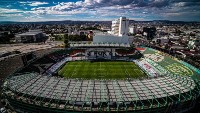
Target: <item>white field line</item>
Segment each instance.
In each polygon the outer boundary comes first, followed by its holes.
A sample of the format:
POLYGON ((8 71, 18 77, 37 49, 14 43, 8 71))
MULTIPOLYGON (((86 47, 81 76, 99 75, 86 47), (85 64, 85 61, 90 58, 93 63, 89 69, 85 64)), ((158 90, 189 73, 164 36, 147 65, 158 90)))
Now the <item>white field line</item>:
POLYGON ((73 75, 72 73, 71 78, 77 73, 77 68, 76 70, 77 66, 78 65, 76 65, 73 71, 73 75))
MULTIPOLYGON (((64 76, 67 71, 67 68, 64 72, 64 76)), ((73 73, 74 75, 74 71, 73 69, 73 73)), ((73 75, 69 76, 72 77, 72 76, 73 75)), ((74 68, 75 69, 77 66, 74 68)), ((67 65, 67 64, 66 63, 66 65, 67 65)))
MULTIPOLYGON (((64 75, 68 72, 66 68, 64 71, 64 74, 62 75, 64 75)), ((69 66, 69 64, 67 64, 63 67, 64 69, 66 65, 69 66)))
POLYGON ((96 78, 96 68, 92 69, 94 70, 93 73, 96 78))
MULTIPOLYGON (((133 71, 135 72, 135 74, 139 74, 135 70, 138 67, 134 66, 131 64, 132 67, 133 67, 133 71)), ((137 70, 139 70, 137 69, 137 70)), ((132 62, 131 62, 132 63, 132 62)))
POLYGON ((136 74, 136 71, 134 70, 139 70, 140 72, 144 74, 144 73, 141 69, 137 69, 138 67, 131 65, 134 69, 133 69, 136 74))
POLYGON ((100 63, 100 71, 101 69, 101 61, 100 63))
POLYGON ((135 69, 133 70, 137 70, 144 74, 145 73, 141 70, 139 69, 135 69))
MULTIPOLYGON (((81 73, 82 75, 83 78, 85 76, 84 73, 81 73)), ((81 62, 81 68, 83 63, 84 62, 81 62)), ((84 69, 84 68, 83 67, 83 69, 84 69)), ((79 74, 80 74, 80 73, 79 73, 79 74)))
POLYGON ((130 74, 127 70, 127 69, 123 63, 123 68, 124 66, 125 70, 126 75, 127 75, 131 78, 130 74))

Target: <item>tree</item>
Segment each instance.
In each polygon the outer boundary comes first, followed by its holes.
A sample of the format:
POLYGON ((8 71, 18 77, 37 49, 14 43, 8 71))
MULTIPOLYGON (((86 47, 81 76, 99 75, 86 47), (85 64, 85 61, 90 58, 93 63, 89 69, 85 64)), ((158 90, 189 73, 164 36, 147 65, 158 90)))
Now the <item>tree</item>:
POLYGON ((10 43, 10 40, 14 38, 15 36, 16 35, 12 34, 3 33, 1 37, 0 38, 0 44, 3 44, 10 43))
POLYGON ((66 40, 67 39, 70 41, 87 41, 87 36, 85 35, 79 35, 75 34, 77 35, 68 35, 64 36, 66 40))
POLYGON ((68 34, 64 34, 64 40, 68 40, 69 36, 68 38, 68 34))
POLYGON ((64 42, 65 44, 65 48, 71 47, 70 46, 70 45, 67 38, 66 40, 65 38, 64 42))

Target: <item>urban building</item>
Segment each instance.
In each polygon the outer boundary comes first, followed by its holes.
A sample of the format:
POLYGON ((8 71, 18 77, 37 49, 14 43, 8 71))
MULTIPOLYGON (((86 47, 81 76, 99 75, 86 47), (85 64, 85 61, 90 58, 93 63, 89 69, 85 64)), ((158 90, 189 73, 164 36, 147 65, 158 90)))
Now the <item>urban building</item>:
POLYGON ((169 38, 167 37, 160 37, 162 38, 157 38, 156 41, 158 44, 167 44, 169 42, 169 38))
POLYGON ((28 30, 30 31, 21 34, 17 34, 15 37, 16 42, 29 43, 36 42, 40 42, 45 40, 46 36, 41 30, 28 30))
POLYGON ((119 19, 112 21, 112 32, 110 32, 114 35, 121 36, 127 35, 129 30, 129 19, 126 19, 126 17, 120 17, 119 19))
POLYGON ((129 27, 129 33, 132 34, 136 34, 136 26, 133 26, 129 27))
POLYGON ((194 39, 189 41, 188 46, 190 48, 194 49, 195 47, 199 47, 200 45, 200 38, 198 39, 194 39))

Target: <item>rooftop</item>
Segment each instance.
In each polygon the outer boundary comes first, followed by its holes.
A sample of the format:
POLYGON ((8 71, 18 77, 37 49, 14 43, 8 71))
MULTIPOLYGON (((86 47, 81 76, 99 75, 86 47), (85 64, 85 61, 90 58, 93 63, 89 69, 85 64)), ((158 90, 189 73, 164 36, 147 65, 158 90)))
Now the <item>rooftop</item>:
POLYGON ((112 35, 110 34, 104 33, 106 34, 100 33, 102 34, 98 34, 94 36, 93 41, 95 43, 116 43, 120 44, 125 43, 123 44, 128 43, 129 43, 129 37, 127 36, 120 36, 122 37, 112 35))
MULTIPOLYGON (((39 50, 51 48, 58 46, 60 44, 51 44, 47 43, 45 44, 17 44, 4 46, 0 47, 0 55, 2 55, 6 53, 9 53, 15 51, 19 51, 21 53, 27 53, 39 50)), ((2 58, 1 56, 0 61, 4 59, 4 57, 2 58)), ((17 54, 12 54, 15 55, 17 54)), ((8 55, 7 57, 9 57, 8 55)))
POLYGON ((122 43, 121 44, 115 43, 116 44, 112 43, 111 44, 107 43, 92 43, 90 44, 70 44, 70 47, 130 47, 130 44, 126 44, 122 43))
POLYGON ((18 34, 18 36, 31 35, 35 35, 43 32, 39 30, 28 30, 30 31, 20 34, 18 34))

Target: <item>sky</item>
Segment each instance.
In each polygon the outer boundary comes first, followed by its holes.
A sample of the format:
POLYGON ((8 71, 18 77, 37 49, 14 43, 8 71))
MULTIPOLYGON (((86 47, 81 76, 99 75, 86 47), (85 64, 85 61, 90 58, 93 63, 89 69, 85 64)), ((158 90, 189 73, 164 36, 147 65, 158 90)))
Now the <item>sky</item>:
POLYGON ((100 21, 108 21, 116 19, 120 17, 120 16, 124 16, 132 20, 140 21, 159 20, 185 21, 200 21, 200 0, 27 0, 0 0, 0 21, 12 21, 25 22, 46 21, 50 21, 73 20, 77 20, 100 21))

